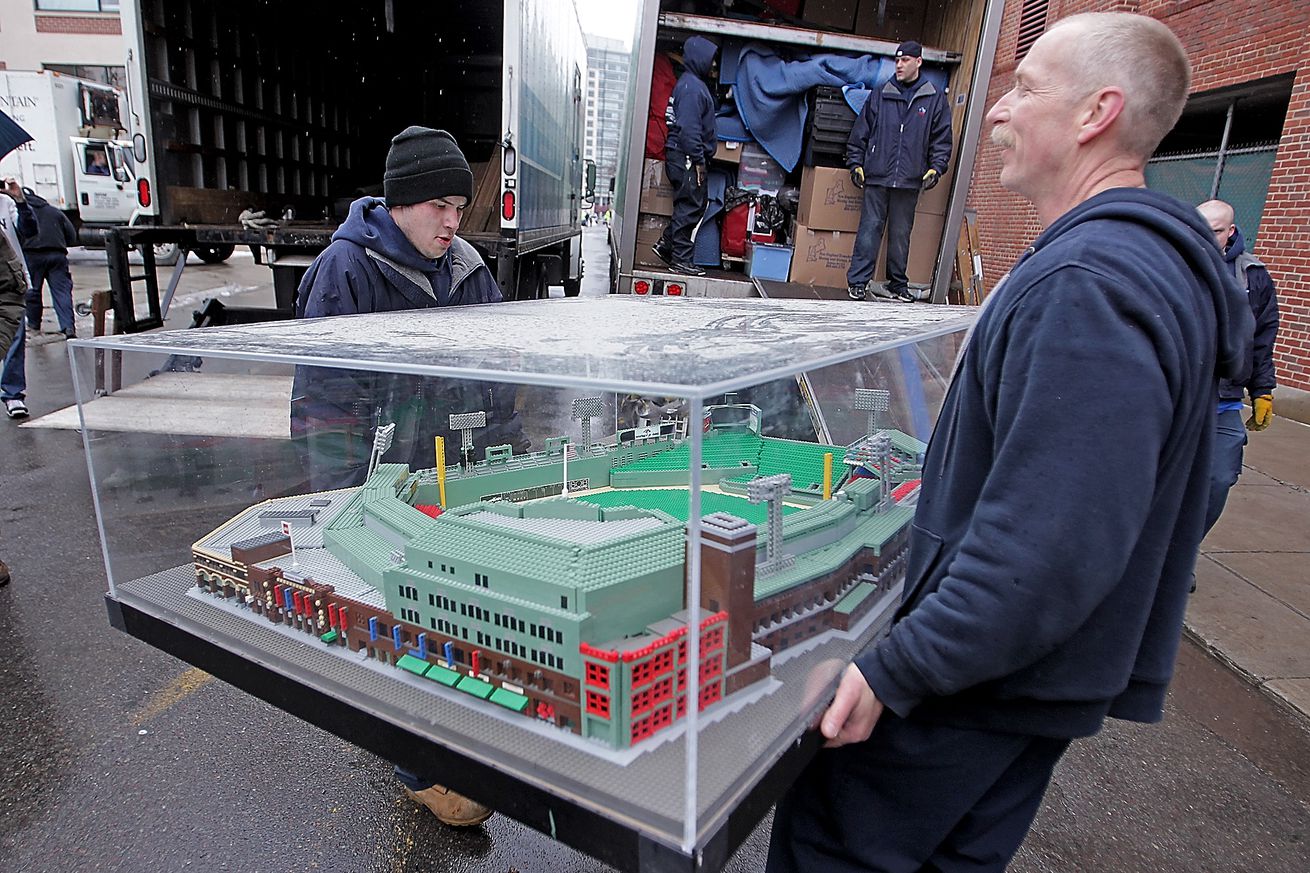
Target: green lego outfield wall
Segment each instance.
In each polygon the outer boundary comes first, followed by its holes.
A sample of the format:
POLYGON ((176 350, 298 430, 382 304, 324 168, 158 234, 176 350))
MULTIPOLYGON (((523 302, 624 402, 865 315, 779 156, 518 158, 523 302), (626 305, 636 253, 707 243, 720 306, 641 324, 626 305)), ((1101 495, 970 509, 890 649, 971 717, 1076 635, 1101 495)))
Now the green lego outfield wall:
MULTIPOLYGON (((519 468, 492 471, 482 464, 478 466, 476 475, 448 478, 446 483, 447 507, 454 507, 480 501, 485 495, 506 493, 560 484, 563 480, 563 460, 558 456, 547 457, 543 452, 519 457, 530 465, 519 468)), ((600 454, 584 456, 569 460, 569 480, 589 479, 593 488, 610 486, 610 469, 669 450, 672 444, 666 440, 649 443, 626 445, 600 454)), ((416 503, 438 504, 438 489, 435 483, 419 485, 416 503)))
MULTIPOLYGON (((615 470, 611 476, 611 485, 616 488, 666 487, 688 487, 690 479, 690 472, 687 468, 673 470, 615 470)), ((730 467, 711 467, 702 469, 702 483, 706 485, 716 485, 722 480, 747 474, 754 475, 757 471, 755 467, 743 467, 738 465, 730 467)))

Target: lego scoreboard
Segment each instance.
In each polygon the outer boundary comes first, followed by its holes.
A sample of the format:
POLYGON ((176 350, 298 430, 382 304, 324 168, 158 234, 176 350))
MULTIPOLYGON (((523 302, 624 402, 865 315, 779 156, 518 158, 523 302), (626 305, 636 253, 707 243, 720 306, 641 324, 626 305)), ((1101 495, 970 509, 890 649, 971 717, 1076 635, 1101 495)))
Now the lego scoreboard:
POLYGON ((83 430, 108 574, 110 619, 129 633, 412 771, 422 773, 624 870, 718 869, 819 745, 807 729, 849 659, 884 633, 899 599, 923 453, 953 362, 975 313, 965 308, 770 300, 648 300, 620 297, 441 309, 97 338, 70 346, 80 411, 89 424, 104 397, 105 367, 147 385, 182 359, 190 414, 128 430, 89 425, 83 430), (242 427, 242 404, 216 400, 219 384, 285 396, 285 430, 242 427))

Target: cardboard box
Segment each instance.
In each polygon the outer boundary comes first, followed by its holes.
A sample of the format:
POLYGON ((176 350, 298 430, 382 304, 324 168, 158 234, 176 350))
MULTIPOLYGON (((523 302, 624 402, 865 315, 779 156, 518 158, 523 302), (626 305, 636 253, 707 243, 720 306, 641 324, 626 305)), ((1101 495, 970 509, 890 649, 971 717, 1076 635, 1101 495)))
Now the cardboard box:
POLYGON ((713 157, 715 161, 738 164, 741 162, 743 143, 734 141, 726 141, 718 140, 716 151, 713 157))
POLYGON ((674 190, 667 177, 664 162, 657 159, 646 159, 644 163, 639 208, 640 212, 655 215, 672 216, 673 210, 674 190))
POLYGON ((790 282, 839 288, 844 288, 856 236, 854 232, 843 231, 813 230, 798 223, 793 241, 794 247, 790 276, 790 282))
POLYGON ((840 168, 816 167, 806 167, 803 172, 798 211, 797 222, 813 230, 833 230, 854 232, 858 227, 863 201, 863 191, 855 186, 848 170, 840 168))
POLYGON ((746 245, 745 267, 748 276, 787 282, 793 253, 793 247, 769 243, 751 242, 746 245))
POLYGON ((633 257, 635 266, 663 268, 667 265, 655 255, 651 249, 659 240, 670 221, 669 217, 661 215, 643 214, 638 216, 637 230, 636 249, 633 257))

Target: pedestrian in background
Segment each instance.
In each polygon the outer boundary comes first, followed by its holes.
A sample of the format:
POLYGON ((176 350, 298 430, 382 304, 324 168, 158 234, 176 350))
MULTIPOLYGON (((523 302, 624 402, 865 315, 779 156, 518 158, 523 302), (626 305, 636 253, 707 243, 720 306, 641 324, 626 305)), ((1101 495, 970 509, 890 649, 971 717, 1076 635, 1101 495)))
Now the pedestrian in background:
MULTIPOLYGON (((5 179, 5 193, 0 195, 0 236, 4 238, 6 250, 0 260, 0 273, 5 285, 3 311, 0 315, 0 349, 6 350, 0 369, 0 401, 4 406, 6 414, 10 419, 25 419, 30 413, 25 401, 25 344, 26 334, 23 308, 31 282, 20 241, 22 236, 19 230, 20 212, 13 195, 17 193, 21 198, 22 192, 15 179, 5 179), (9 297, 16 291, 20 296, 16 322, 11 333, 8 323, 11 313, 12 301, 9 297)), ((30 214, 22 217, 30 220, 30 214)))
POLYGON ((656 255, 670 265, 672 271, 683 275, 700 276, 706 272, 694 264, 693 231, 703 216, 707 202, 707 167, 717 148, 715 124, 716 104, 709 87, 717 46, 705 37, 691 36, 684 42, 683 61, 684 71, 679 78, 670 97, 667 113, 668 135, 665 146, 665 167, 668 180, 674 191, 673 214, 660 239, 652 248, 656 255))
POLYGON ((17 204, 20 213, 30 213, 31 223, 25 221, 21 236, 24 254, 31 280, 26 299, 26 321, 28 330, 34 333, 40 331, 43 311, 42 290, 49 283, 51 300, 56 313, 60 332, 68 339, 76 338, 73 303, 73 284, 67 255, 69 247, 77 245, 78 240, 76 230, 67 215, 28 188, 21 188, 16 183, 6 189, 17 204))
POLYGON ((922 46, 916 41, 901 42, 895 55, 896 73, 880 89, 870 94, 848 137, 846 160, 854 184, 864 190, 861 215, 848 274, 848 297, 863 301, 874 273, 885 230, 887 237, 887 289, 873 285, 875 295, 912 301, 906 270, 913 224, 920 191, 933 188, 947 170, 952 148, 951 114, 946 92, 921 76, 922 46))
POLYGON ((1165 25, 1148 16, 1106 12, 1066 17, 1041 36, 1015 70, 1015 85, 988 112, 1003 186, 1030 201, 1045 229, 990 294, 964 349, 925 458, 901 606, 889 633, 848 665, 819 727, 828 742, 776 809, 768 871, 1004 871, 1029 829, 1055 767, 1073 738, 1095 735, 1107 717, 1154 723, 1162 717, 1205 516, 1214 430, 1216 376, 1244 378, 1253 333, 1251 312, 1196 208, 1145 188, 1144 164, 1181 114, 1190 86, 1190 66, 1181 43, 1165 25))
POLYGON ((1205 531, 1209 532, 1223 512, 1229 492, 1240 476, 1248 431, 1262 431, 1268 427, 1273 417, 1273 393, 1276 383, 1273 349, 1279 329, 1279 313, 1274 283, 1264 264, 1247 251, 1244 237, 1235 223, 1234 210, 1230 204, 1218 199, 1204 202, 1198 208, 1214 234, 1215 240, 1238 283, 1245 291, 1255 322, 1255 328, 1250 374, 1245 381, 1221 380, 1219 384, 1216 437, 1205 531), (1242 415, 1244 395, 1249 395, 1253 411, 1243 427, 1242 415))

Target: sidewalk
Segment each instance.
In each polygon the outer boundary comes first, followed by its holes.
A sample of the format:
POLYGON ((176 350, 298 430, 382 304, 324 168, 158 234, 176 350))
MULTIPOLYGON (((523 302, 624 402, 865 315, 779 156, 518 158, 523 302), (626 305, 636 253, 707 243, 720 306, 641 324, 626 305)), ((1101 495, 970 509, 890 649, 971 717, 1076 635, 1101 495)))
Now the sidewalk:
POLYGON ((1304 728, 1310 731, 1310 425, 1277 416, 1267 431, 1250 434, 1241 477, 1231 492, 1223 515, 1203 544, 1197 567, 1197 588, 1186 615, 1186 633, 1198 644, 1289 713, 1304 728))

